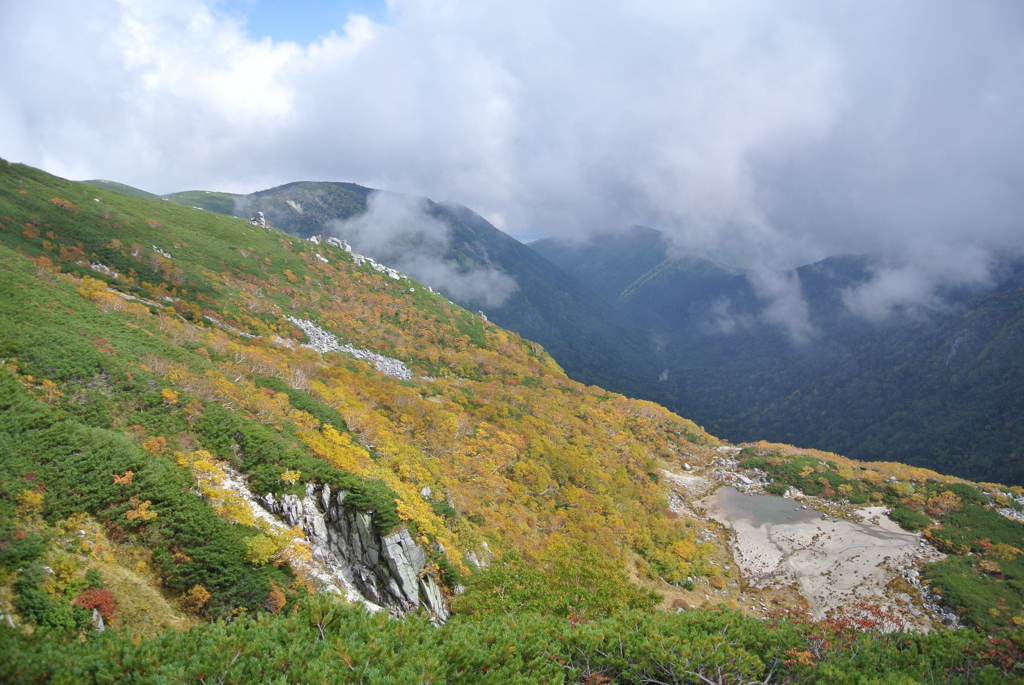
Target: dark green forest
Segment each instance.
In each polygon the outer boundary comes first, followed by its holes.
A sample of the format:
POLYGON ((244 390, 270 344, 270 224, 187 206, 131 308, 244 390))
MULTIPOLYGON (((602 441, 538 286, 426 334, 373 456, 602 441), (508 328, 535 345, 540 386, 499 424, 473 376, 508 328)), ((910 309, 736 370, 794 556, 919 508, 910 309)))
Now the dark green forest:
MULTIPOLYGON (((868 321, 848 314, 842 299, 844 290, 870 280, 877 261, 869 256, 831 258, 796 270, 812 332, 795 342, 781 326, 763 320, 765 305, 744 275, 695 253, 666 258, 620 291, 613 301, 621 313, 656 339, 664 377, 656 399, 712 431, 735 442, 762 439, 811 446, 866 461, 887 460, 921 466, 975 480, 1024 484, 1024 286, 1024 266, 1010 261, 997 270, 997 284, 988 290, 948 289, 939 293, 942 305, 898 311, 884 321, 868 321)), ((570 246, 544 241, 533 246, 598 293, 608 283, 620 286, 623 272, 636 273, 653 260, 607 245, 570 246), (593 269, 593 263, 609 263, 607 275, 593 269), (612 268, 617 254, 629 262, 612 268)))

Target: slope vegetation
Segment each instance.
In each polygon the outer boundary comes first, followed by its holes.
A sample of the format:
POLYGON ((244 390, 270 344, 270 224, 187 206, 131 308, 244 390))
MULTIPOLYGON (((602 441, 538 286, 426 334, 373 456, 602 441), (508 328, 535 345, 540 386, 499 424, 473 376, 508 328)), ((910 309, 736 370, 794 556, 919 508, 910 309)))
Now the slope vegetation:
POLYGON ((343 250, 220 214, 72 183, 27 167, 0 163, 0 612, 5 615, 0 631, 0 679, 15 682, 166 682, 172 680, 382 682, 792 682, 903 682, 924 672, 932 682, 1009 682, 1020 678, 1024 559, 1021 491, 996 485, 979 486, 896 464, 867 464, 767 443, 749 446, 739 456, 691 422, 661 407, 570 380, 543 348, 451 303, 411 278, 379 271, 343 250), (694 470, 728 480, 746 472, 770 489, 800 488, 816 502, 875 503, 891 507, 900 522, 952 555, 926 572, 964 622, 1001 633, 990 638, 972 629, 924 635, 887 634, 887 613, 878 607, 812 624, 797 619, 799 606, 782 604, 751 619, 744 580, 730 565, 727 541, 708 520, 679 506, 681 494, 664 476, 694 470), (384 603, 405 620, 351 606, 325 581, 315 511, 321 501, 359 523, 357 538, 406 544, 423 556, 412 583, 437 588, 456 616, 442 628, 441 604, 384 603), (267 514, 294 504, 299 508, 294 529, 267 514), (654 611, 661 594, 677 608, 705 607, 678 614, 654 611))
MULTIPOLYGON (((655 367, 650 363, 652 347, 646 335, 570 276, 465 207, 423 200, 423 217, 439 222, 448 231, 435 257, 442 270, 464 275, 493 270, 514 278, 515 285, 501 302, 490 302, 479 293, 482 287, 456 291, 447 287, 443 276, 426 282, 469 310, 482 310, 490 320, 544 346, 572 378, 634 396, 656 397, 655 367)), ((241 196, 194 191, 166 196, 172 200, 204 209, 249 218, 261 211, 269 224, 295 236, 308 237, 342 231, 343 222, 366 213, 370 196, 378 191, 349 183, 297 182, 241 196)), ((362 245, 350 235, 340 235, 352 241, 357 250, 385 264, 416 262, 425 250, 421 239, 413 232, 381 245, 362 245)))
MULTIPOLYGON (((231 521, 231 497, 212 491, 213 508, 189 492, 190 486, 214 488, 217 468, 241 471, 256 495, 302 493, 308 484, 327 483, 353 493, 346 501, 370 514, 381 535, 407 525, 431 550, 439 583, 452 584, 469 571, 464 556, 512 552, 536 555, 562 539, 586 542, 656 578, 678 581, 700 564, 700 553, 684 522, 668 518, 656 473, 660 459, 675 459, 682 444, 711 440, 697 427, 657 406, 570 381, 543 349, 462 309, 413 280, 389 278, 337 249, 249 225, 246 221, 167 202, 144 200, 63 181, 29 168, 3 164, 0 218, 4 270, 2 299, 5 412, 4 519, 51 526, 80 512, 155 550, 152 566, 180 603, 196 585, 212 595, 203 604, 215 614, 261 606, 273 587, 286 585, 290 543, 246 518, 231 521), (350 351, 369 350, 405 372, 381 374, 372 357, 350 351), (331 353, 305 331, 335 340, 331 353)), ((13 522, 4 533, 11 542, 26 529, 13 522)))

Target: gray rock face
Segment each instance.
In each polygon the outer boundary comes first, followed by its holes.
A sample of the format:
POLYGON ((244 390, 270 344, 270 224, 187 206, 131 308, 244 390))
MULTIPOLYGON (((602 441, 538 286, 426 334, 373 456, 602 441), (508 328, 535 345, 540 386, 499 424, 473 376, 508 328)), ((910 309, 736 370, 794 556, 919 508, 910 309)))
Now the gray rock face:
POLYGON ((440 589, 432 578, 421 574, 427 562, 426 554, 405 528, 382 539, 372 528, 370 515, 355 511, 343 504, 348 491, 332 491, 328 485, 307 485, 306 495, 301 499, 293 495, 266 495, 259 502, 264 508, 282 518, 291 526, 300 525, 313 547, 313 554, 331 565, 343 564, 349 568, 355 586, 368 602, 389 608, 396 613, 405 613, 423 606, 442 623, 448 619, 449 612, 440 589))

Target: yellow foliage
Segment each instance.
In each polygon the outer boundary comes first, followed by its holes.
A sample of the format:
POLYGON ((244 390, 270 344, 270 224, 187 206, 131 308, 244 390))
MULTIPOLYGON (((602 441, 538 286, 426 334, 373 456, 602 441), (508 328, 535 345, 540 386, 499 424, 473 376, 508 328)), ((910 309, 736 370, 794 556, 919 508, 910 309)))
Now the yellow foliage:
POLYGON ((290 485, 295 483, 301 478, 302 472, 298 470, 293 471, 289 470, 282 473, 280 478, 284 482, 290 485))
POLYGON ((883 476, 875 470, 867 470, 861 473, 861 480, 871 485, 880 485, 884 480, 883 476))
POLYGON ((177 404, 179 396, 179 394, 177 391, 167 388, 161 389, 161 396, 164 403, 171 405, 177 404))
POLYGON ((373 467, 373 462, 368 451, 360 445, 352 443, 350 434, 341 434, 331 426, 327 425, 323 427, 321 431, 310 430, 298 432, 298 436, 312 452, 337 467, 345 469, 359 475, 368 475, 373 467))
POLYGON ((49 200, 50 203, 60 208, 64 209, 73 213, 77 213, 78 209, 76 205, 69 201, 60 198, 54 197, 49 200))
POLYGON ((149 509, 152 503, 148 500, 140 502, 136 497, 132 497, 129 501, 134 508, 126 512, 125 516, 129 521, 133 521, 137 519, 144 521, 152 520, 158 517, 158 513, 149 509))
POLYGON ((278 551, 278 547, 271 538, 263 534, 259 534, 251 537, 245 538, 245 542, 247 550, 246 555, 246 561, 255 565, 263 565, 271 561, 278 551))
POLYGON ((913 486, 905 482, 897 482, 890 485, 891 489, 898 497, 908 497, 915 492, 913 486))
POLYGON ((55 383, 48 379, 42 381, 39 389, 42 394, 41 400, 46 404, 50 406, 56 406, 59 402, 63 394, 55 383))
POLYGON ((149 438, 142 443, 142 447, 153 454, 156 455, 162 454, 166 448, 166 439, 161 436, 155 436, 149 438))
POLYGON ((991 545, 993 546, 987 550, 987 554, 994 557, 1008 561, 1013 561, 1017 555, 1024 554, 1022 550, 1010 545, 1002 543, 991 545))
POLYGON ((942 516, 961 509, 962 505, 960 498, 954 493, 949 491, 945 491, 928 499, 926 505, 926 511, 933 516, 942 516))
POLYGON ((92 278, 88 276, 84 276, 76 289, 79 294, 85 299, 94 300, 101 294, 107 294, 107 285, 102 281, 92 278))
POLYGON ((183 596, 181 601, 183 608, 187 611, 197 613, 201 612, 211 597, 211 593, 202 586, 197 584, 183 596))
POLYGON ((399 499, 395 499, 396 511, 400 519, 404 521, 410 521, 415 520, 416 516, 412 508, 399 499))
POLYGON ((26 489, 16 495, 17 508, 15 514, 22 517, 31 517, 41 514, 45 497, 43 493, 32 490, 26 489))

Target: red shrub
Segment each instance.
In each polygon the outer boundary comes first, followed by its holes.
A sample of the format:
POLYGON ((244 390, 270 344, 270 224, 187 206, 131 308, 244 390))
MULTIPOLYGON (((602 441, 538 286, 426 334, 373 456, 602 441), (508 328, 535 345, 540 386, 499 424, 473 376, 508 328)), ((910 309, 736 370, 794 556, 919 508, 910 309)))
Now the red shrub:
POLYGON ((76 599, 74 603, 88 610, 97 609, 106 623, 112 622, 116 614, 117 607, 116 602, 109 589, 103 588, 101 589, 92 589, 83 591, 76 599))

